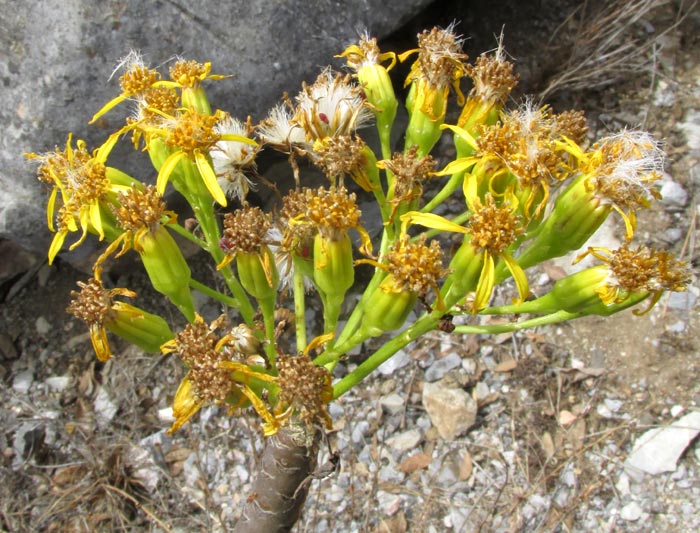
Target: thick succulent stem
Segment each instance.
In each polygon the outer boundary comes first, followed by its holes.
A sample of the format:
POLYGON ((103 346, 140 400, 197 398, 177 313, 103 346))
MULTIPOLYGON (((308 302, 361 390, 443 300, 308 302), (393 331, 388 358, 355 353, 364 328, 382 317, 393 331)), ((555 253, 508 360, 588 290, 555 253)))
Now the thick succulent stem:
POLYGON ((290 423, 267 440, 258 472, 245 508, 233 531, 235 533, 254 533, 265 532, 276 533, 289 532, 299 518, 316 468, 321 432, 315 429, 309 429, 306 424, 290 423))

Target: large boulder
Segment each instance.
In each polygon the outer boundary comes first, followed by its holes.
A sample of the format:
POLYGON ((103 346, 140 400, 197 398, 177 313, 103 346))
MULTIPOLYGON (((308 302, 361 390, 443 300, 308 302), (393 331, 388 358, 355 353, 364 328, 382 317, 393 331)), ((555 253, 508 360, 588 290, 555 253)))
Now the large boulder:
MULTIPOLYGON (((207 85, 212 104, 242 117, 262 118, 284 91, 296 92, 302 80, 312 81, 320 67, 327 64, 365 29, 379 38, 390 33, 427 5, 430 0, 406 0, 394 3, 377 0, 351 0, 342 3, 330 0, 255 0, 224 2, 206 0, 198 2, 118 0, 95 2, 84 0, 52 0, 20 2, 0 0, 2 18, 0 75, 3 87, 3 105, 0 110, 3 132, 0 150, 0 238, 10 239, 33 251, 44 253, 52 236, 46 228, 46 191, 35 175, 35 166, 23 159, 23 152, 43 152, 65 144, 68 131, 95 147, 123 123, 124 114, 113 110, 97 126, 86 125, 91 115, 118 92, 117 79, 109 80, 117 61, 132 49, 140 51, 150 66, 165 65, 173 56, 212 62, 214 73, 233 74, 233 78, 207 85)), ((125 159, 127 147, 114 151, 109 162, 146 180, 147 165, 134 168, 133 155, 125 159)), ((87 253, 78 249, 76 255, 87 253)))

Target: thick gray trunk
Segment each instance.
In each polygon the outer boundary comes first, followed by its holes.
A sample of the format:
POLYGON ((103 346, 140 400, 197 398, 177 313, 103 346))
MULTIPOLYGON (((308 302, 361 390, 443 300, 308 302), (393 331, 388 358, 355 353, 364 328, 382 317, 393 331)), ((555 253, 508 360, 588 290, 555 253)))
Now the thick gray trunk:
POLYGON ((267 439, 260 466, 253 484, 252 490, 242 514, 234 529, 234 533, 280 533, 290 531, 298 519, 303 508, 313 474, 316 468, 321 433, 304 425, 288 424, 275 435, 267 439))

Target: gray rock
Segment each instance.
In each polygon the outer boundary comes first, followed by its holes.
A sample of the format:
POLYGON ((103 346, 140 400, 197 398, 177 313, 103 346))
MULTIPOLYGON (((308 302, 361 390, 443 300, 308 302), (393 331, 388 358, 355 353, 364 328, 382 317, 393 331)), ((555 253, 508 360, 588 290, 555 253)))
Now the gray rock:
MULTIPOLYGON (((213 72, 234 74, 233 78, 209 84, 208 93, 214 105, 242 118, 249 114, 258 121, 286 90, 294 95, 303 80, 313 81, 320 66, 332 63, 340 67, 344 61, 332 57, 357 38, 359 30, 366 28, 379 38, 400 27, 430 1, 413 0, 392 4, 378 0, 353 0, 340 4, 331 0, 280 2, 257 0, 246 2, 155 3, 134 1, 96 3, 83 0, 65 2, 50 0, 41 3, 0 0, 0 9, 4 14, 1 42, 4 53, 0 68, 4 104, 0 110, 0 121, 4 126, 0 157, 0 235, 20 243, 28 249, 44 253, 51 238, 45 222, 46 190, 35 176, 34 166, 26 163, 23 152, 43 152, 65 144, 68 132, 74 132, 74 138, 86 139, 90 148, 99 144, 123 123, 124 113, 112 110, 98 126, 87 126, 88 119, 119 91, 116 80, 108 81, 117 62, 131 50, 139 50, 151 66, 164 65, 175 56, 212 62, 213 72)), ((126 145, 114 151, 109 162, 147 180, 154 174, 143 162, 133 165, 133 153, 126 164, 123 159, 130 150, 126 145)), ((88 253, 89 246, 71 253, 70 261, 88 253)))
POLYGON ((425 380, 431 382, 441 379, 451 370, 461 366, 462 361, 459 355, 452 353, 447 356, 434 362, 425 372, 425 380))
POLYGON ((687 204, 688 194, 686 190, 678 183, 669 179, 662 182, 661 190, 660 192, 662 196, 661 202, 667 206, 682 207, 687 204))
POLYGON ((403 350, 399 350, 399 351, 377 368, 379 373, 384 376, 389 376, 394 374, 394 372, 410 364, 411 358, 407 351, 403 350))
POLYGON ((623 520, 628 521, 637 521, 641 517, 643 510, 637 502, 631 502, 622 508, 620 512, 620 516, 623 520))
POLYGON ((422 402, 433 424, 442 438, 446 440, 451 440, 465 433, 476 422, 477 405, 474 399, 462 389, 446 388, 442 382, 424 383, 422 402))
POLYGON ((392 415, 397 413, 401 411, 405 405, 405 401, 403 397, 396 393, 394 393, 387 396, 380 398, 380 404, 386 412, 392 415))
POLYGON ((386 440, 386 445, 392 449, 402 452, 414 449, 421 441, 423 437, 420 431, 416 429, 411 429, 395 435, 386 440))
POLYGON ((666 427, 651 429, 638 438, 631 453, 625 462, 625 468, 631 476, 638 477, 638 472, 644 472, 652 475, 675 471, 677 462, 688 445, 700 432, 700 411, 693 411, 666 427))
POLYGON ((26 394, 29 390, 32 384, 34 379, 32 370, 28 369, 28 370, 23 371, 16 374, 13 380, 12 387, 15 391, 22 394, 26 394))
POLYGON ((58 392, 65 391, 63 390, 67 389, 71 382, 71 378, 68 376, 53 376, 45 379, 45 384, 52 390, 58 392))

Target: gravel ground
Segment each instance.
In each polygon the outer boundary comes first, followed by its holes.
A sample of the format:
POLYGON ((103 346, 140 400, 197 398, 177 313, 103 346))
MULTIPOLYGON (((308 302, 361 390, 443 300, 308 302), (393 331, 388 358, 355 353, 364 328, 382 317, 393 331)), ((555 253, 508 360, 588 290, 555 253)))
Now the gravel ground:
MULTIPOLYGON (((700 409, 697 275, 688 292, 660 302, 649 314, 639 317, 627 312, 606 319, 586 318, 570 324, 484 338, 432 333, 399 353, 362 387, 353 390, 330 407, 334 425, 320 464, 336 449, 340 455, 340 469, 313 482, 305 512, 295 531, 457 532, 484 531, 700 531, 700 447, 698 439, 681 430, 664 432, 664 450, 680 449, 677 462, 657 455, 631 460, 644 434, 679 421, 685 425, 700 409), (645 474, 631 464, 655 472, 645 474)), ((233 525, 248 494, 262 447, 257 420, 246 414, 227 416, 224 409, 207 408, 174 437, 164 434, 170 423, 172 397, 183 371, 176 359, 149 356, 117 342, 119 356, 102 365, 95 361, 86 330, 64 313, 72 288, 86 275, 60 261, 52 269, 40 264, 3 282, 0 315, 0 390, 3 463, 0 490, 0 529, 10 531, 222 531, 233 525)), ((646 52, 653 71, 597 91, 558 91, 552 98, 587 110, 593 135, 639 123, 664 140, 669 159, 664 201, 639 217, 639 241, 681 252, 697 266, 696 240, 700 182, 700 15, 697 8, 646 52)), ((161 303, 132 264, 122 263, 112 274, 119 286, 134 287, 146 307, 158 308, 161 303)), ((564 263, 548 263, 531 277, 535 290, 543 292, 570 267, 564 263)), ((674 20, 675 6, 665 3, 642 21, 647 32, 674 20)), ((601 242, 618 242, 625 229, 611 223, 598 236, 601 242)), ((202 297, 198 307, 205 316, 217 316, 218 306, 202 297)), ((346 371, 362 359, 359 352, 346 360, 346 371)), ((194 270, 205 278, 209 266, 196 264, 194 270)))

